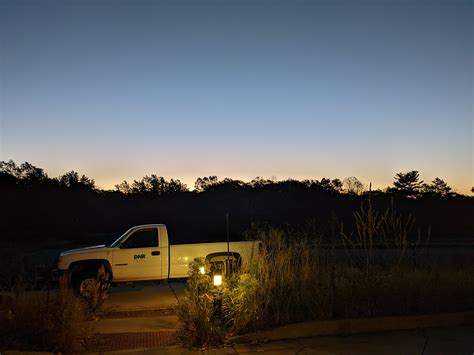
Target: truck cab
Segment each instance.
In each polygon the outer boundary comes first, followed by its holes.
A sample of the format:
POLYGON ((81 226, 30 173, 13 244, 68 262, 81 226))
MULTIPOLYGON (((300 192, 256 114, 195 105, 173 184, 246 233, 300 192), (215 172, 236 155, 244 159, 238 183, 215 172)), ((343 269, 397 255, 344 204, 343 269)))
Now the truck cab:
POLYGON ((125 234, 114 242, 110 247, 112 250, 112 257, 113 279, 118 282, 132 280, 136 281, 145 280, 158 280, 163 278, 167 278, 168 256, 169 249, 167 231, 164 225, 145 225, 129 229, 125 234))

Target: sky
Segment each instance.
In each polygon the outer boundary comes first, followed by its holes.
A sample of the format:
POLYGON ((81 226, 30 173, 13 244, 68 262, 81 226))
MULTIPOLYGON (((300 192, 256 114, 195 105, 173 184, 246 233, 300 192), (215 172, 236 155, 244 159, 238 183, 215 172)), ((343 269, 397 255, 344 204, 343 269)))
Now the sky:
POLYGON ((383 188, 391 184, 396 173, 418 170, 426 182, 440 176, 460 193, 467 193, 474 184, 473 132, 473 2, 457 0, 431 1, 386 0, 372 1, 246 1, 216 0, 212 1, 34 0, 0 0, 0 160, 26 161, 43 168, 52 177, 73 169, 94 179, 99 187, 109 188, 125 179, 129 181, 150 174, 179 179, 192 188, 197 177, 213 175, 249 181, 254 177, 307 179, 358 177, 363 183, 383 188))

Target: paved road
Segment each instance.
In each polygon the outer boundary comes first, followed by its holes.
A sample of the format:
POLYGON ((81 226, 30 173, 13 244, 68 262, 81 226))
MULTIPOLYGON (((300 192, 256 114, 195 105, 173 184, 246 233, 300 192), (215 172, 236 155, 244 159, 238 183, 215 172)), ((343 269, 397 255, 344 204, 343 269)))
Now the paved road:
POLYGON ((107 313, 112 313, 119 314, 122 316, 112 318, 104 317, 93 323, 94 331, 97 334, 134 333, 177 330, 179 323, 177 316, 173 314, 175 313, 155 316, 153 310, 169 309, 178 304, 179 298, 183 296, 186 286, 185 282, 176 282, 163 282, 158 284, 152 283, 138 283, 134 287, 128 286, 110 287, 109 298, 105 300, 101 310, 107 313))

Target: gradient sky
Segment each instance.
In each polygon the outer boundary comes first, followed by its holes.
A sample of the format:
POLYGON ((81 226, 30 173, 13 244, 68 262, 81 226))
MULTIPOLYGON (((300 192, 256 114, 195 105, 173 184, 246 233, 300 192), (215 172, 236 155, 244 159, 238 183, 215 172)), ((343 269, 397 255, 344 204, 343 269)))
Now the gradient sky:
POLYGON ((28 161, 45 169, 51 177, 73 169, 94 178, 101 188, 149 174, 180 179, 192 187, 197 177, 212 175, 248 180, 256 176, 285 178, 357 177, 365 183, 384 188, 392 183, 395 173, 418 169, 426 182, 440 176, 459 192, 467 193, 473 184, 473 1, 436 1, 383 0, 379 1, 136 1, 0 0, 0 160, 28 161))

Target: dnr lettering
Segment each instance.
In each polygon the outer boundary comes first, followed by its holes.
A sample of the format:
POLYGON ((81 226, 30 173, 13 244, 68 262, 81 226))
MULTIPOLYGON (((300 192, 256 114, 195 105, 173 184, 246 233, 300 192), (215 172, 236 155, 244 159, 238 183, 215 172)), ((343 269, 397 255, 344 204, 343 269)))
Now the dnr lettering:
POLYGON ((141 254, 139 255, 134 255, 134 258, 135 260, 140 259, 145 259, 145 254, 141 254))

